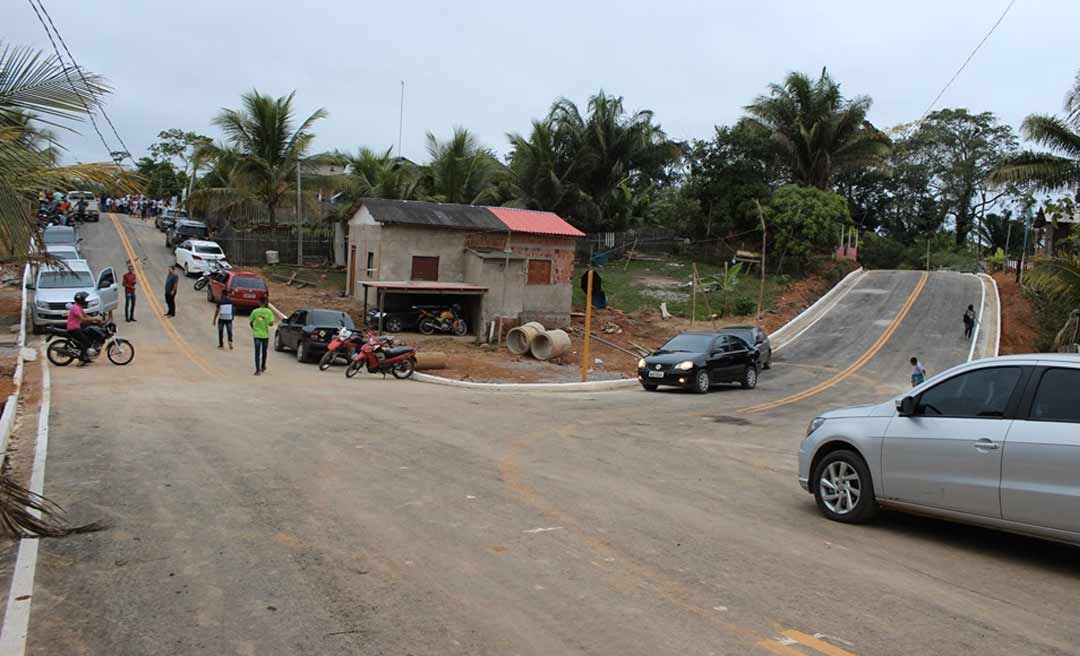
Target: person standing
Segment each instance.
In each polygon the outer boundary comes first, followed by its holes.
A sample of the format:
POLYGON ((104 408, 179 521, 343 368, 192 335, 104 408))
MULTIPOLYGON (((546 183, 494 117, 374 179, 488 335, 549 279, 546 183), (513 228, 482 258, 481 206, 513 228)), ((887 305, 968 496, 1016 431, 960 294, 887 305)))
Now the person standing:
POLYGON ((266 371, 266 362, 269 339, 269 329, 274 323, 274 314, 268 307, 268 299, 265 295, 260 301, 260 307, 252 311, 250 315, 250 323, 254 340, 255 375, 259 375, 266 371))
POLYGON ((977 322, 976 316, 973 305, 969 305, 963 315, 964 329, 964 335, 965 339, 970 339, 972 336, 974 327, 977 322))
POLYGON ((212 325, 216 324, 217 328, 219 344, 218 349, 224 348, 223 338, 226 331, 228 338, 228 346, 229 350, 233 350, 233 305, 227 290, 222 290, 221 296, 217 303, 212 320, 212 325))
POLYGON ((910 364, 912 365, 911 382, 912 387, 916 387, 924 382, 926 378, 926 370, 918 359, 918 358, 914 356, 910 358, 910 364))
POLYGON ((122 280, 125 296, 125 322, 135 322, 134 312, 136 303, 135 292, 137 281, 133 262, 128 262, 127 272, 123 275, 122 280))
POLYGON ((171 317, 175 317, 175 299, 179 278, 177 271, 179 267, 174 265, 169 268, 169 272, 165 281, 165 299, 167 306, 167 312, 165 316, 171 317))

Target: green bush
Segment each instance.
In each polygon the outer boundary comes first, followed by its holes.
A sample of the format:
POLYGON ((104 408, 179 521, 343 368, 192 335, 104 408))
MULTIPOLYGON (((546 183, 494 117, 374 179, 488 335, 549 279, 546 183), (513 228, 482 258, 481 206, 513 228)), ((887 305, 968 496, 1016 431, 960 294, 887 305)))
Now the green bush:
POLYGON ((859 246, 859 259, 864 268, 871 269, 893 269, 901 267, 904 260, 905 248, 901 243, 887 237, 883 237, 873 233, 867 233, 863 238, 859 246))
POLYGON ((757 310, 757 299, 744 295, 740 295, 733 298, 728 307, 730 313, 734 316, 753 315, 757 310))

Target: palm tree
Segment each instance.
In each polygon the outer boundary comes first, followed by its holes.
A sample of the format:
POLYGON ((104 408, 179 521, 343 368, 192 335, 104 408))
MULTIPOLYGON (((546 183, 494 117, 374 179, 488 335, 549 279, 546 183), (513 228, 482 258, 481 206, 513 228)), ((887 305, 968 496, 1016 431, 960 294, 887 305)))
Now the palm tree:
POLYGON ((1080 192, 1080 72, 1077 77, 1064 102, 1065 117, 1061 118, 1055 116, 1036 114, 1028 116, 1021 125, 1021 133, 1027 140, 1048 148, 1050 152, 1044 151, 1026 150, 1009 157, 991 176, 991 181, 997 184, 1016 183, 1029 183, 1044 191, 1067 189, 1080 192))
POLYGON ((498 178, 504 174, 504 166, 498 162, 493 151, 480 145, 475 136, 465 128, 457 127, 448 141, 439 141, 432 132, 427 133, 427 150, 431 160, 425 167, 423 184, 426 197, 431 200, 450 203, 479 204, 496 201, 498 178))
POLYGON ((788 162, 794 183, 828 189, 835 175, 864 168, 877 162, 889 152, 888 137, 865 119, 873 101, 865 95, 847 99, 840 93, 840 86, 824 69, 816 81, 799 72, 790 73, 781 84, 770 84, 768 95, 762 95, 744 109, 750 114, 749 123, 770 134, 778 155, 788 162))
POLYGON ((294 128, 293 100, 296 91, 276 99, 254 90, 242 95, 242 109, 224 109, 212 122, 222 129, 229 144, 238 153, 241 166, 236 182, 243 182, 245 193, 257 198, 266 209, 271 227, 276 226, 276 209, 295 189, 296 168, 314 138, 311 128, 316 121, 327 116, 326 109, 318 109, 294 128))
POLYGON ((532 122, 532 130, 528 138, 516 133, 507 134, 512 147, 509 166, 511 181, 512 205, 530 209, 553 211, 563 216, 573 216, 575 207, 582 202, 580 190, 570 177, 576 172, 577 153, 568 149, 562 149, 557 138, 555 126, 550 118, 532 122))
POLYGON ((346 193, 354 199, 363 197, 408 200, 417 199, 420 173, 415 165, 403 158, 392 156, 392 147, 381 153, 366 147, 361 147, 356 155, 348 157, 349 173, 346 179, 346 193))

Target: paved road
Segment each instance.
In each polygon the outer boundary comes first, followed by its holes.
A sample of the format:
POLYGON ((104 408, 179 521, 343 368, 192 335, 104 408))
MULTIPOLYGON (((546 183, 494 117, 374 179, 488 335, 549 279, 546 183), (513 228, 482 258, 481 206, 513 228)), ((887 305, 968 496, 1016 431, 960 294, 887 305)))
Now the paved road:
MULTIPOLYGON (((133 366, 55 369, 47 491, 79 519, 113 521, 107 532, 44 542, 32 608, 31 654, 831 654, 1070 654, 1080 649, 1075 604, 1080 592, 1077 551, 1057 545, 888 512, 873 526, 855 527, 826 522, 796 483, 796 449, 808 420, 823 407, 880 400, 907 387, 907 358, 918 353, 933 373, 968 358, 959 320, 962 306, 979 302, 979 282, 972 276, 869 271, 824 319, 782 350, 754 393, 730 388, 706 396, 633 390, 576 395, 488 393, 370 377, 351 380, 272 352, 268 376, 252 377, 250 332, 240 319, 237 351, 216 351, 208 304, 185 283, 175 321, 155 317, 143 292, 137 325, 120 324, 139 349, 133 366), (799 394, 825 381, 832 384, 803 399, 799 394)), ((125 217, 119 220, 157 295, 169 260, 159 232, 125 217)), ((122 266, 126 253, 111 220, 85 229, 92 264, 122 266)))

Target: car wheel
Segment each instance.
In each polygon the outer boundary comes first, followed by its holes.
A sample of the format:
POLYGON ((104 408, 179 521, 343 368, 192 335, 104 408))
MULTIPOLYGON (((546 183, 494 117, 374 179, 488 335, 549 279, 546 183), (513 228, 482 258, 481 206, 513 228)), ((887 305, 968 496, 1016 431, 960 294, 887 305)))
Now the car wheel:
POLYGON ((274 347, 275 351, 281 352, 285 350, 282 342, 280 336, 280 332, 275 332, 274 343, 274 347))
POLYGON ((296 354, 296 358, 299 363, 305 363, 307 360, 307 355, 305 345, 302 340, 297 344, 296 354))
POLYGON ((872 519, 877 513, 879 509, 874 493, 869 471, 862 457, 856 453, 848 450, 837 450, 825 455, 817 465, 812 477, 812 487, 818 508, 828 519, 846 523, 863 523, 872 519))
POLYGON ((654 392, 658 390, 658 385, 654 384, 646 383, 641 383, 643 389, 648 392, 654 392))
POLYGON ((694 381, 694 391, 699 394, 704 394, 708 392, 710 388, 710 380, 708 371, 705 369, 700 369, 697 374, 694 381))
POLYGON ((756 366, 750 366, 745 369, 741 382, 742 389, 752 389, 756 386, 758 379, 758 372, 756 366))

